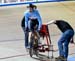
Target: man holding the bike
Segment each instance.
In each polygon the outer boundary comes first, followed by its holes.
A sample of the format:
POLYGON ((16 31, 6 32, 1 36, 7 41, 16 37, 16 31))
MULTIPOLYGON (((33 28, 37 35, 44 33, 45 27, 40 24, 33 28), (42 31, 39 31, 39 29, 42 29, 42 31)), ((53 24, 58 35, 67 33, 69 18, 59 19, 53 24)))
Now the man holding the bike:
POLYGON ((38 31, 39 31, 42 25, 42 20, 40 15, 38 11, 36 6, 32 4, 29 4, 29 6, 27 6, 28 10, 24 12, 25 22, 25 30, 24 28, 25 34, 25 47, 28 48, 29 48, 29 44, 28 39, 29 35, 29 31, 33 31, 33 26, 36 26, 34 25, 37 24, 38 25, 37 30, 38 31), (30 25, 31 20, 35 22, 34 23, 33 25, 31 23, 30 25))
POLYGON ((68 46, 71 39, 74 35, 74 31, 72 27, 71 27, 69 23, 63 20, 53 20, 48 23, 49 24, 56 24, 58 28, 59 28, 62 33, 62 34, 59 40, 58 41, 58 45, 59 53, 59 57, 55 58, 58 60, 63 60, 67 61, 68 55, 68 51, 69 53, 68 49, 69 51, 68 46))

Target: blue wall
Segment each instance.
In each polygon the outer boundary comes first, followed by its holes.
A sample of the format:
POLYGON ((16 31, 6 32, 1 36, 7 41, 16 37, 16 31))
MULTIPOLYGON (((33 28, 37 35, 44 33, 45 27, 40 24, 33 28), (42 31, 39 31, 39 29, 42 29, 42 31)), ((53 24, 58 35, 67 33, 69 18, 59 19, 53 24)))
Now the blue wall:
POLYGON ((51 2, 55 2, 66 1, 75 1, 75 0, 38 0, 35 2, 36 1, 28 2, 24 2, 18 3, 14 3, 10 4, 12 3, 6 4, 0 4, 0 8, 2 6, 9 6, 16 5, 20 5, 32 3, 40 3, 51 2))

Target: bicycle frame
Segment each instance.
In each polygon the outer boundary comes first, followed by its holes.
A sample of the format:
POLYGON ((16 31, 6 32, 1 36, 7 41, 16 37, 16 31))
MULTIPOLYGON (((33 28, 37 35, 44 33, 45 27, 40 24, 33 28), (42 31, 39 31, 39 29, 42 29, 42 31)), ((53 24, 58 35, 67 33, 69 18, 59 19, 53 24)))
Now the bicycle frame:
POLYGON ((38 55, 38 45, 39 35, 37 31, 35 30, 31 32, 30 43, 30 47, 31 45, 29 52, 31 57, 32 57, 34 53, 37 57, 38 55))

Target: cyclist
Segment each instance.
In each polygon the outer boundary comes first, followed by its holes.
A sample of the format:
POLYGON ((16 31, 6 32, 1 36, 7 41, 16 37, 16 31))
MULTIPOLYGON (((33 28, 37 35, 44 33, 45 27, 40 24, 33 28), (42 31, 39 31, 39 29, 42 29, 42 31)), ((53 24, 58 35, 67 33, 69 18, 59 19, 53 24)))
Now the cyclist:
POLYGON ((28 39, 29 35, 29 31, 33 29, 31 28, 36 24, 38 24, 38 26, 37 30, 39 31, 42 25, 42 20, 38 10, 37 11, 37 6, 32 4, 29 4, 29 6, 27 6, 28 10, 24 12, 24 16, 23 20, 26 20, 21 22, 23 22, 25 27, 22 26, 23 29, 25 34, 25 48, 29 48, 29 43, 28 39), (34 25, 31 25, 30 23, 31 21, 29 20, 33 20, 34 21, 34 25))

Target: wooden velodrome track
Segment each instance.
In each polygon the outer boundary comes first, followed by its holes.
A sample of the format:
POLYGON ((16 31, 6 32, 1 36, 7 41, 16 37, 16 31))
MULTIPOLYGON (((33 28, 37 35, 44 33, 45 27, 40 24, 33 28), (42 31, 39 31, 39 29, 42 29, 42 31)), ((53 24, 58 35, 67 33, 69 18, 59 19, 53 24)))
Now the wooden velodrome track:
MULTIPOLYGON (((24 36, 23 32, 21 28, 21 20, 23 16, 24 12, 26 9, 26 5, 18 5, 20 6, 8 7, 0 7, 0 47, 4 50, 3 48, 7 49, 5 48, 11 49, 15 51, 15 50, 19 52, 19 54, 21 54, 25 53, 24 48, 24 36)), ((38 8, 38 9, 40 12, 42 19, 43 23, 45 23, 51 20, 56 19, 62 19, 67 21, 71 24, 74 29, 75 29, 75 1, 69 1, 71 2, 67 1, 69 2, 54 2, 44 3, 36 4, 38 8)), ((57 47, 57 41, 55 40, 58 40, 61 32, 59 31, 55 25, 53 25, 49 26, 49 27, 51 35, 51 37, 52 41, 55 46, 56 49, 57 47)), ((69 53, 70 55, 75 56, 75 45, 71 45, 69 46, 73 48, 70 48, 70 53, 69 53)), ((11 54, 11 53, 7 55, 4 55, 2 56, 0 55, 0 60, 1 59, 4 57, 6 58, 7 57, 9 58, 14 57, 12 56, 18 53, 11 54), (9 57, 10 56, 12 57, 9 57)), ((6 51, 3 52, 3 51, 2 50, 0 54, 1 54, 4 53, 3 54, 5 53, 6 54, 6 51)), ((56 54, 55 56, 59 55, 56 53, 55 53, 56 54)), ((13 60, 8 60, 11 61, 13 60)))

